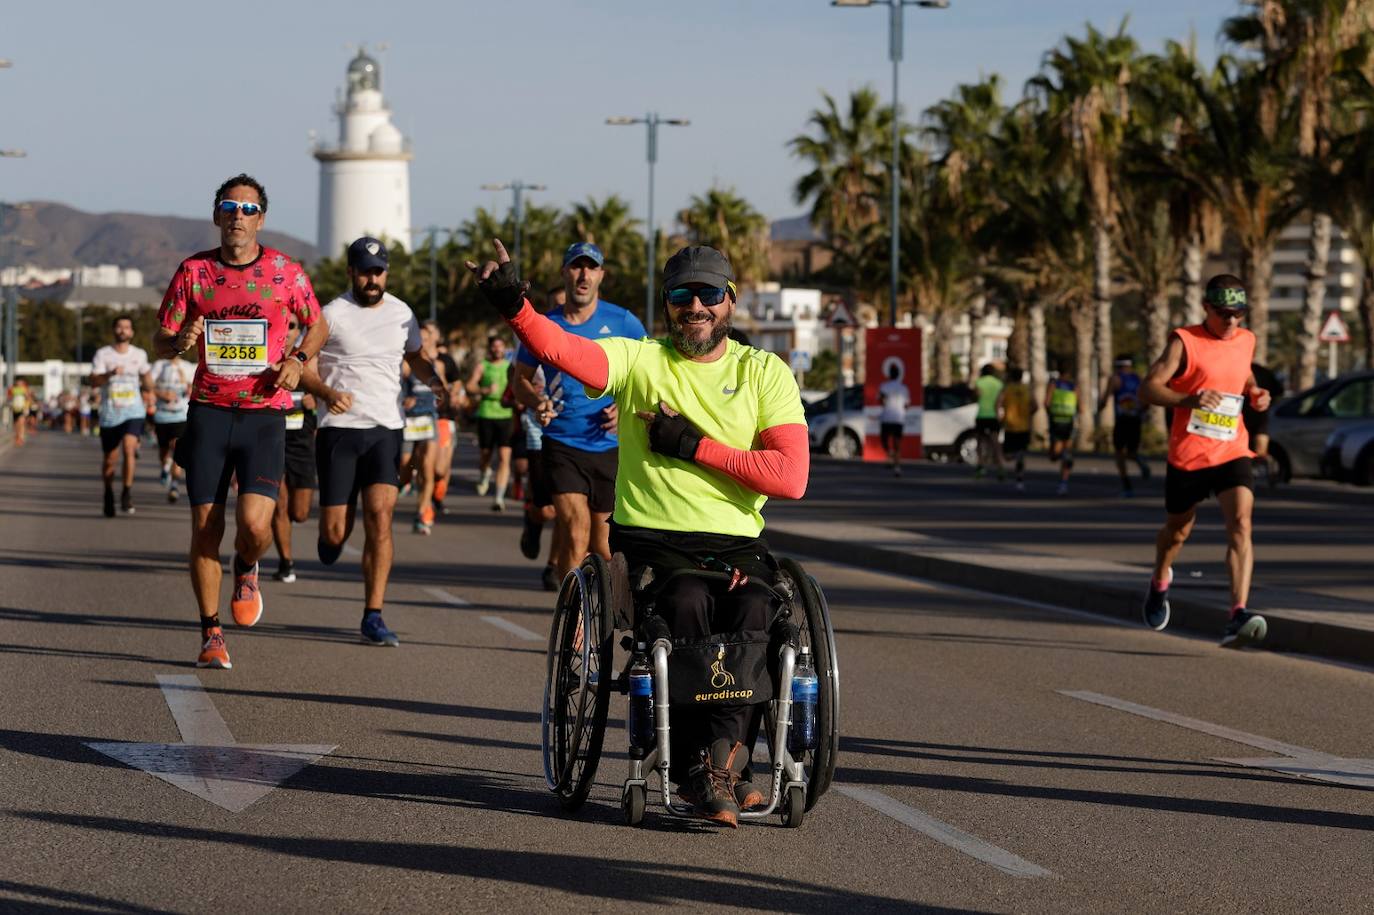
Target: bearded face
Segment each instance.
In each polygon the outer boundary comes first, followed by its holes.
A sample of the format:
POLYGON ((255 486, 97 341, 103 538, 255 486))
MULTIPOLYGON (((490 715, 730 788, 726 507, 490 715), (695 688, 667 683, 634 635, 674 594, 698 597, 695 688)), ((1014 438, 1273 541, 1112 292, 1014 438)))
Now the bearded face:
MULTIPOLYGON (((731 329, 735 303, 731 296, 726 295, 718 305, 706 305, 696 296, 686 305, 675 305, 669 302, 666 313, 671 341, 680 353, 689 357, 700 357, 713 352, 725 339, 731 329)), ((694 289, 699 284, 691 284, 694 289)))

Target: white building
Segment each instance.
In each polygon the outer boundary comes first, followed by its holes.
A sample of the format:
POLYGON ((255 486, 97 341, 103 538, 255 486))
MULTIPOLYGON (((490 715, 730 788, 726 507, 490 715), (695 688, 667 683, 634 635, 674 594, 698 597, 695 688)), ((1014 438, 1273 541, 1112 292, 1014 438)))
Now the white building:
POLYGON ((751 346, 778 354, 786 361, 793 350, 802 350, 814 356, 824 349, 833 349, 833 333, 826 328, 820 318, 822 307, 822 291, 817 289, 783 287, 775 281, 740 290, 736 323, 749 335, 751 346))
MULTIPOLYGON (((1294 312, 1301 309, 1307 280, 1305 276, 1310 236, 1310 221, 1301 219, 1284 228, 1274 246, 1270 306, 1272 312, 1294 312)), ((1338 225, 1333 225, 1326 279, 1327 290, 1323 310, 1354 311, 1357 305, 1362 278, 1362 268, 1358 254, 1338 225)))
POLYGON ((75 281, 78 286, 113 288, 136 288, 144 286, 143 272, 135 268, 126 268, 110 264, 90 266, 81 266, 73 268, 47 268, 30 265, 3 268, 0 272, 0 286, 47 286, 75 281))
POLYGON ((334 107, 339 121, 338 146, 317 145, 313 155, 320 163, 318 245, 321 256, 340 257, 348 244, 362 235, 371 235, 411 247, 409 177, 410 143, 393 124, 380 88, 380 70, 377 62, 360 50, 348 67, 345 95, 334 107))

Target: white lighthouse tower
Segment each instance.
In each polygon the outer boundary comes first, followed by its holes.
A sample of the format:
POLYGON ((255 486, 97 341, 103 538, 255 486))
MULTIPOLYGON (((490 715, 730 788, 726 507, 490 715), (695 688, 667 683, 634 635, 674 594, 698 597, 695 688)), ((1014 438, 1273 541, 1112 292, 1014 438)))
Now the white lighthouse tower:
POLYGON ((410 144, 392 123, 381 90, 379 64, 361 49, 348 66, 346 94, 334 108, 340 124, 338 146, 317 145, 313 155, 320 163, 318 245, 321 256, 339 258, 348 244, 362 235, 371 235, 411 247, 409 178, 410 144))

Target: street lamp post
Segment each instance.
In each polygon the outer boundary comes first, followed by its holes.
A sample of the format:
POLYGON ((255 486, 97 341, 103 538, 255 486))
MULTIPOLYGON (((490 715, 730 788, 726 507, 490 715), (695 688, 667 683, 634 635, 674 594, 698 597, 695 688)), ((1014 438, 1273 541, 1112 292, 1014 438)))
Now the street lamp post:
POLYGON ((518 275, 522 275, 521 270, 521 248, 523 213, 523 191, 539 191, 548 190, 544 184, 527 183, 519 180, 509 182, 498 184, 485 184, 480 187, 484 190, 511 190, 513 195, 514 245, 511 254, 518 275))
POLYGON ((606 124, 615 126, 645 124, 647 128, 647 154, 649 187, 646 230, 647 241, 646 292, 646 312, 645 327, 652 336, 654 323, 655 281, 656 268, 655 261, 656 235, 654 224, 654 178, 657 155, 657 130, 659 125, 688 126, 691 120, 676 118, 662 118, 654 111, 642 118, 622 117, 611 117, 606 119, 606 124))
POLYGON ((899 285, 899 217, 900 121, 898 115, 898 68, 903 55, 903 10, 905 6, 939 9, 949 8, 949 0, 832 0, 832 7, 865 7, 875 5, 886 5, 890 8, 889 29, 889 57, 892 64, 892 148, 890 170, 891 192, 890 217, 890 292, 889 321, 894 327, 897 322, 897 301, 899 285))
POLYGON ((424 232, 428 235, 430 284, 429 301, 429 321, 437 323, 437 235, 441 233, 452 235, 453 229, 431 225, 426 227, 412 227, 411 232, 424 232))

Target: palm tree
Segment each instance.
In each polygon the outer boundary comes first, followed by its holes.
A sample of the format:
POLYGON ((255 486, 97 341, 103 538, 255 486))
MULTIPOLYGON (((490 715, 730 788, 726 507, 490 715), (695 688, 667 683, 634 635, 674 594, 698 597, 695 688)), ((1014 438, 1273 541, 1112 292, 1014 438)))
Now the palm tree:
MULTIPOLYGON (((924 136, 935 144, 937 155, 932 191, 939 199, 931 202, 931 207, 941 207, 965 248, 973 251, 975 238, 989 219, 994 218, 1000 207, 992 191, 993 171, 995 167, 994 142, 1007 108, 1001 103, 1001 78, 995 74, 979 83, 956 86, 954 97, 940 102, 926 110, 924 136)), ((980 255, 974 269, 969 299, 969 320, 970 324, 968 377, 972 378, 979 369, 976 356, 983 350, 982 340, 987 298, 983 275, 986 258, 980 255)))
MULTIPOLYGON (((1066 37, 1062 46, 1049 51, 1042 65, 1042 73, 1028 82, 1027 91, 1042 100, 1056 131, 1061 158, 1078 172, 1088 193, 1093 240, 1094 264, 1093 300, 1096 319, 1095 349, 1099 379, 1094 388, 1101 390, 1112 373, 1112 299, 1111 295, 1112 237, 1118 205, 1115 188, 1120 154, 1130 116, 1132 71, 1138 59, 1138 46, 1126 32, 1127 20, 1123 20, 1115 35, 1107 35, 1088 25, 1085 39, 1066 37)), ((1110 403, 1099 405, 1098 423, 1106 428, 1113 416, 1110 403)))
POLYGON ((1297 387, 1303 389, 1315 382, 1319 331, 1323 310, 1332 231, 1331 201, 1321 199, 1320 190, 1334 186, 1321 178, 1333 172, 1332 140, 1351 115, 1336 96, 1341 71, 1358 70, 1369 62, 1368 3, 1360 0, 1245 0, 1249 13, 1231 18, 1224 23, 1222 32, 1232 43, 1256 50, 1272 93, 1290 95, 1296 100, 1298 125, 1297 145, 1307 179, 1303 192, 1311 211, 1308 258, 1299 339, 1297 387))
MULTIPOLYGON (((1374 119, 1366 118, 1360 129, 1337 139, 1333 149, 1333 157, 1338 167, 1324 177, 1328 183, 1325 196, 1332 204, 1332 212, 1360 257, 1364 270, 1358 310, 1360 318, 1360 343, 1365 366, 1374 366, 1374 119)), ((1357 91, 1351 93, 1365 111, 1374 110, 1374 82, 1360 76, 1344 80, 1347 87, 1357 91)))
POLYGON ((758 284, 768 277, 769 221, 731 188, 714 187, 702 195, 694 195, 686 208, 678 212, 677 218, 684 228, 690 243, 714 247, 726 253, 733 265, 737 284, 758 284))

